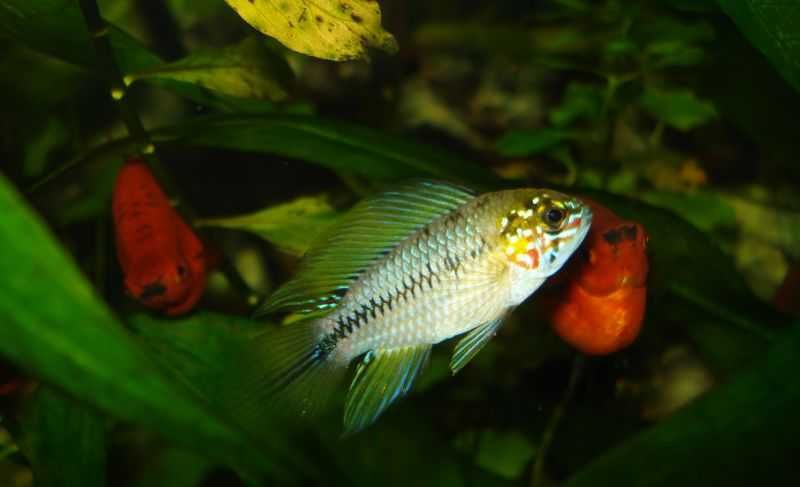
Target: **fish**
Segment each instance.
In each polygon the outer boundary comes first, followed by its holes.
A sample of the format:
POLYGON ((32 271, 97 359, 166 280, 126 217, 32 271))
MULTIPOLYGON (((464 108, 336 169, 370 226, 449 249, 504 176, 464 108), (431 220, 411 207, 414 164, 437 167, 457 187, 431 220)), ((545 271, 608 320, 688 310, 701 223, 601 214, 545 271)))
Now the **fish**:
POLYGON ((571 260, 564 270, 548 284, 555 284, 554 289, 543 292, 539 304, 555 331, 564 341, 587 355, 604 355, 620 351, 633 343, 640 333, 645 314, 647 295, 647 278, 649 266, 647 251, 648 235, 644 227, 638 222, 622 219, 609 209, 591 200, 584 198, 584 202, 590 206, 594 217, 591 229, 579 249, 577 258, 571 260))
POLYGON ((124 163, 117 176, 112 195, 112 208, 117 256, 124 275, 124 284, 127 292, 146 307, 161 311, 170 316, 185 314, 193 309, 205 290, 207 270, 204 247, 200 239, 171 205, 165 193, 152 174, 145 161, 137 158, 131 158, 124 163))
POLYGON ((240 354, 237 371, 248 376, 240 386, 251 393, 236 398, 236 407, 257 416, 266 408, 285 410, 285 400, 295 404, 301 415, 311 415, 334 393, 352 362, 357 365, 344 405, 343 426, 345 435, 362 430, 374 422, 394 401, 408 393, 428 358, 433 345, 462 334, 449 363, 453 375, 462 369, 497 332, 506 316, 563 266, 587 234, 593 216, 589 207, 575 197, 546 189, 516 189, 478 194, 467 188, 445 182, 424 180, 402 184, 359 202, 303 256, 295 276, 276 290, 263 304, 257 317, 283 312, 306 317, 285 326, 269 328, 255 338, 252 350, 240 354))

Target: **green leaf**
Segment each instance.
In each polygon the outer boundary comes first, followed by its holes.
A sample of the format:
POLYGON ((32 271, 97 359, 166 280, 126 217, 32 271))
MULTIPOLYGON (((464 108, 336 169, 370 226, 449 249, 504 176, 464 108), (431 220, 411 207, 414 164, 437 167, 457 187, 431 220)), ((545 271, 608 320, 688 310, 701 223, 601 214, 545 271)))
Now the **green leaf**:
POLYGON ((307 116, 283 114, 265 114, 261 115, 228 115, 197 119, 153 134, 157 141, 173 141, 182 145, 204 146, 251 152, 270 153, 312 162, 348 174, 354 174, 377 180, 393 180, 412 177, 432 177, 486 184, 496 181, 497 177, 483 167, 458 159, 449 152, 359 126, 307 116))
POLYGON ((278 40, 287 47, 298 52, 323 59, 338 61, 367 58, 367 47, 374 47, 394 54, 398 48, 394 37, 382 28, 380 7, 376 1, 360 0, 339 1, 335 0, 283 0, 279 2, 269 2, 246 0, 225 0, 242 18, 257 30, 278 40))
POLYGON ((649 87, 642 96, 640 100, 642 107, 657 119, 678 130, 687 131, 702 125, 716 117, 717 113, 712 103, 699 98, 692 92, 688 90, 663 90, 649 87))
POLYGON ((800 90, 800 28, 800 8, 795 0, 717 0, 720 7, 734 22, 751 43, 761 51, 789 84, 793 86, 796 90, 800 90))
MULTIPOLYGON (((91 37, 78 6, 77 0, 1 0, 0 5, 0 38, 5 37, 24 44, 33 49, 72 64, 88 68, 97 68, 97 62, 91 37)), ((161 62, 159 58, 146 49, 132 37, 114 26, 110 26, 108 35, 116 58, 123 72, 136 71, 150 67, 161 62)))
POLYGON ((701 48, 687 44, 682 41, 676 40, 665 40, 653 42, 645 47, 645 54, 650 57, 655 68, 661 68, 677 66, 682 67, 686 67, 696 65, 703 61, 704 57, 704 52, 701 48))
MULTIPOLYGON (((209 403, 214 410, 225 416, 228 409, 226 399, 223 395, 239 384, 231 384, 231 372, 229 366, 249 343, 253 336, 262 332, 264 324, 242 317, 209 312, 198 312, 178 320, 170 320, 146 314, 137 314, 129 317, 128 322, 138 333, 142 342, 151 352, 154 361, 175 380, 209 403)), ((255 446, 261 451, 267 450, 271 462, 281 462, 283 468, 304 478, 319 480, 321 473, 298 452, 298 447, 286 434, 285 428, 293 426, 276 422, 276 418, 266 416, 261 418, 257 429, 252 425, 243 425, 255 436, 253 430, 270 432, 269 438, 254 437, 255 446)), ((264 468, 272 466, 266 462, 264 468)), ((277 473, 284 474, 280 469, 277 473)))
POLYGON ((603 95, 601 90, 598 86, 574 82, 568 86, 562 102, 559 107, 552 111, 550 115, 550 120, 552 124, 558 127, 564 127, 572 124, 577 121, 586 120, 593 120, 600 116, 602 109, 602 105, 603 95))
POLYGON ((337 214, 325 195, 317 195, 298 198, 290 202, 266 208, 257 212, 247 215, 200 220, 196 223, 200 226, 211 226, 248 231, 256 234, 285 251, 295 255, 301 255, 305 253, 316 236, 326 229, 335 221, 337 214))
POLYGON ((292 80, 293 75, 287 64, 261 41, 253 38, 248 38, 238 44, 222 49, 193 52, 190 56, 173 63, 165 64, 126 75, 125 82, 129 85, 137 80, 164 79, 195 84, 213 91, 233 97, 280 101, 286 98, 288 87, 292 80))
POLYGON ((153 360, 117 322, 110 312, 95 295, 74 264, 61 250, 48 232, 5 180, 0 178, 0 238, 4 243, 0 259, 0 272, 4 277, 0 285, 0 312, 4 320, 0 330, 0 354, 50 383, 116 417, 142 424, 182 444, 200 449, 234 464, 240 462, 255 466, 266 460, 256 450, 243 448, 247 443, 240 434, 210 414, 197 398, 186 393, 185 389, 169 381, 160 373, 153 360))
POLYGON ((535 448, 525 436, 516 431, 506 432, 499 432, 488 430, 481 433, 479 437, 479 446, 475 461, 481 467, 501 477, 509 479, 516 479, 522 474, 535 454, 535 448))
POLYGON ((101 487, 105 485, 106 455, 106 432, 105 419, 96 412, 47 386, 41 386, 25 404, 24 411, 19 420, 19 443, 23 452, 31 464, 36 485, 49 487, 70 486, 101 487))
POLYGON ((800 327, 794 326, 785 331, 770 350, 749 368, 668 419, 604 454, 574 475, 566 484, 571 487, 624 485, 653 487, 658 486, 759 485, 767 479, 782 479, 790 484, 798 482, 798 474, 793 456, 785 453, 793 450, 800 428, 796 411, 800 401, 800 388, 796 380, 796 372, 800 366, 800 327))
POLYGON ((708 232, 715 230, 737 230, 779 247, 793 258, 800 259, 800 213, 771 207, 739 197, 709 190, 691 193, 676 193, 660 191, 645 192, 642 196, 645 201, 674 211, 701 230, 708 232))
POLYGON ((142 313, 128 317, 127 322, 139 335, 143 342, 152 352, 153 359, 162 367, 204 397, 211 398, 220 387, 219 381, 224 377, 226 366, 252 334, 262 328, 257 323, 246 318, 207 312, 198 312, 179 320, 169 320, 142 313))
POLYGON ((541 153, 561 143, 569 138, 570 134, 565 131, 557 129, 540 129, 542 130, 530 131, 515 130, 505 133, 502 138, 497 141, 495 147, 498 153, 507 157, 521 157, 533 155, 541 153))
MULTIPOLYGON (((363 176, 370 179, 387 181, 417 177, 436 178, 482 185, 490 185, 499 179, 486 168, 458 158, 448 151, 418 143, 363 127, 325 120, 314 116, 278 113, 263 113, 248 115, 223 115, 197 119, 171 127, 154 131, 150 134, 157 143, 179 146, 201 146, 280 155, 307 161, 347 174, 363 176)), ((81 186, 86 191, 42 195, 40 199, 46 200, 44 206, 55 214, 58 222, 63 224, 86 220, 106 210, 112 187, 112 180, 124 154, 137 149, 130 138, 121 138, 93 148, 56 169, 43 181, 38 182, 34 188, 44 188, 45 184, 63 183, 67 176, 90 182, 81 186)))

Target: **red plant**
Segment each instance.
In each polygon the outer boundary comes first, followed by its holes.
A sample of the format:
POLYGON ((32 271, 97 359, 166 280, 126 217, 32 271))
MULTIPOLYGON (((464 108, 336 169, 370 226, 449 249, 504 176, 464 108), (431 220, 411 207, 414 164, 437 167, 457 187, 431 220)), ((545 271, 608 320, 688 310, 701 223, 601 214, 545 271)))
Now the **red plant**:
POLYGON ((645 312, 648 263, 646 251, 647 235, 643 227, 637 223, 621 219, 610 210, 590 200, 585 200, 593 209, 593 224, 581 248, 566 267, 557 277, 554 289, 543 296, 544 309, 556 333, 569 344, 587 354, 598 355, 615 352, 631 344, 639 334, 645 312))
POLYGON ((123 165, 117 178, 113 194, 112 206, 118 259, 124 275, 124 282, 127 292, 145 306, 173 316, 189 312, 201 297, 205 288, 207 273, 203 244, 197 236, 170 204, 168 199, 143 160, 132 158, 123 165))

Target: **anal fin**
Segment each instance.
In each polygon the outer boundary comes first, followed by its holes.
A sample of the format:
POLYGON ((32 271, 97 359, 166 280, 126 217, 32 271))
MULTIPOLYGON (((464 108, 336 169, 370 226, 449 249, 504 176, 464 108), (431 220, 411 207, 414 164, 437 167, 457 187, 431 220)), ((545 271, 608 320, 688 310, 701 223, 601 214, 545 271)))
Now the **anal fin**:
POLYGON ((449 365, 453 374, 455 374, 463 368, 488 342, 496 333, 505 318, 505 314, 499 318, 483 323, 472 330, 457 343, 449 365))
POLYGON ((361 430, 373 422, 396 400, 409 392, 415 379, 427 361, 431 348, 430 344, 410 347, 402 347, 390 349, 380 349, 369 352, 359 364, 347 397, 344 416, 344 429, 346 434, 361 430))

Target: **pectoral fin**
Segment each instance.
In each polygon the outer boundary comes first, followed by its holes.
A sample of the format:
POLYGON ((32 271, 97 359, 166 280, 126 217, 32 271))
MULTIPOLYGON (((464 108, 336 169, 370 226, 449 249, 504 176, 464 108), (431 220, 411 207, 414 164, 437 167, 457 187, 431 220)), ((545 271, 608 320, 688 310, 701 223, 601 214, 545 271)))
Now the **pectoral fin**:
POLYGON ((497 319, 483 323, 471 331, 457 343, 450 364, 451 371, 454 375, 465 366, 488 342, 496 333, 505 318, 505 314, 497 319))
POLYGON ((396 400, 409 392, 415 379, 427 361, 431 348, 429 344, 420 346, 389 349, 379 349, 368 353, 359 364, 347 397, 344 416, 344 433, 356 432, 371 424, 396 400))

